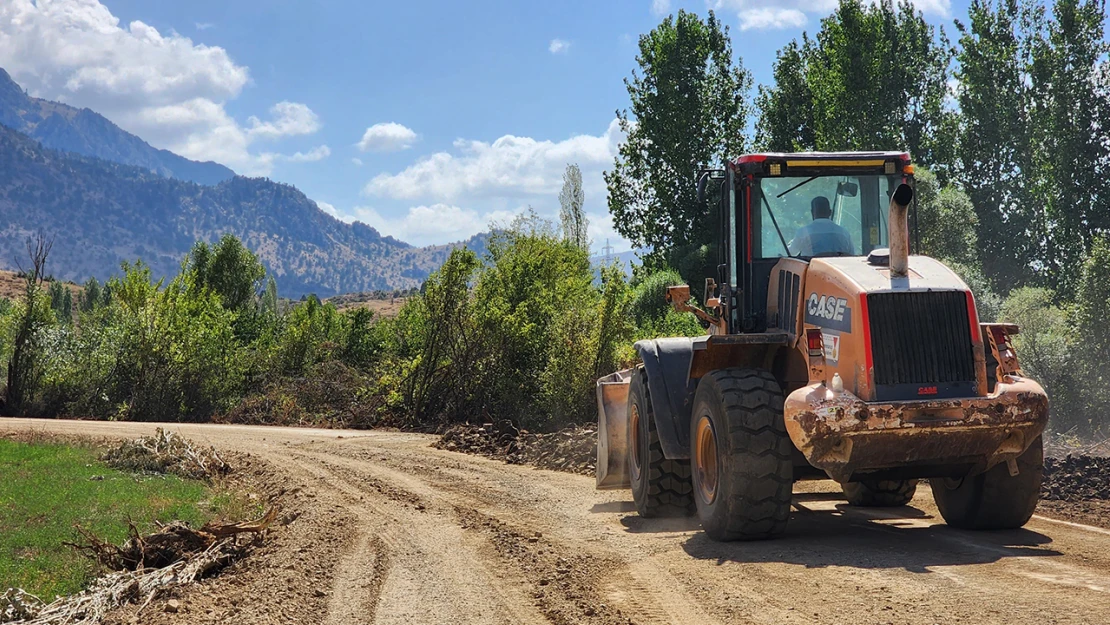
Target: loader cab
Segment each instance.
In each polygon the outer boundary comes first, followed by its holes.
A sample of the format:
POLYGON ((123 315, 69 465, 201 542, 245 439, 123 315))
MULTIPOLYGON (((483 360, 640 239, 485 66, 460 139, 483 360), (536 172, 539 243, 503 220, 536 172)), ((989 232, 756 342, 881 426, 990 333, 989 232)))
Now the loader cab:
MULTIPOLYGON (((786 257, 805 263, 816 257, 839 256, 865 256, 888 245, 888 213, 891 195, 902 181, 912 184, 913 168, 908 154, 900 152, 858 152, 854 153, 766 153, 745 155, 727 164, 724 169, 702 174, 699 189, 718 181, 719 255, 718 279, 730 334, 766 332, 776 321, 768 318, 768 289, 773 269, 786 257)), ((916 242, 916 208, 912 209, 910 219, 912 238, 916 242)))

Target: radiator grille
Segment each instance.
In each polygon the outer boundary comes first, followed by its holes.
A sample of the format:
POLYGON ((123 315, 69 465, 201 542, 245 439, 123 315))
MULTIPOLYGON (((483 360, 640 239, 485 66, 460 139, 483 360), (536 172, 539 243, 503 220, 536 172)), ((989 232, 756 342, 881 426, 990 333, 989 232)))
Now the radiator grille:
POLYGON ((875 382, 879 385, 910 384, 939 384, 975 381, 974 359, 966 294, 961 291, 878 293, 868 295, 868 301, 875 382))

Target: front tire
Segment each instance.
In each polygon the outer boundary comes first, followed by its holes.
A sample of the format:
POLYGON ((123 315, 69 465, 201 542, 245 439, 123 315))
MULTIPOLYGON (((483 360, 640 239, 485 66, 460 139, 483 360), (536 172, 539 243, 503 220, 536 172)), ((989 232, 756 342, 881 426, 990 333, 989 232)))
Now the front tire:
POLYGON ((906 505, 911 501, 916 491, 917 480, 866 480, 858 482, 850 482, 842 485, 843 491, 849 504, 854 506, 865 507, 894 507, 906 505))
POLYGON ((790 441, 785 428, 782 390, 772 374, 762 370, 727 369, 712 372, 701 379, 696 392, 691 423, 694 498, 703 529, 711 539, 721 541, 768 539, 783 533, 789 519, 793 485, 790 441))
POLYGON ((1006 463, 1000 463, 984 473, 959 480, 941 479, 931 479, 930 484, 938 509, 948 525, 964 529, 985 530, 1012 529, 1022 527, 1031 517, 1038 503, 1043 474, 1043 441, 1039 436, 1022 455, 1017 458, 1019 472, 1017 476, 1011 476, 1006 463))
POLYGON ((627 440, 630 444, 628 458, 630 479, 634 502, 639 515, 645 518, 691 516, 694 512, 689 460, 665 459, 656 428, 654 416, 642 373, 638 371, 634 376, 629 389, 629 412, 627 440))

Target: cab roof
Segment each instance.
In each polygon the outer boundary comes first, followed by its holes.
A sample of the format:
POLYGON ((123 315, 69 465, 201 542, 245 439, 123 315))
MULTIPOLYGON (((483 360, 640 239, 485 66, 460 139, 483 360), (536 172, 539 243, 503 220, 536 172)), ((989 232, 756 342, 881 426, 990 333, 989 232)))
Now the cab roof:
POLYGON ((907 152, 885 151, 857 151, 855 152, 800 152, 796 153, 770 152, 747 154, 740 157, 733 162, 738 165, 744 163, 757 163, 769 160, 855 160, 864 159, 901 160, 903 165, 910 163, 910 156, 907 152))
POLYGON ((746 175, 763 176, 788 176, 792 175, 821 176, 847 174, 898 174, 912 175, 913 169, 909 153, 893 151, 859 151, 855 152, 804 152, 794 153, 768 152, 743 155, 728 165, 735 171, 746 175))

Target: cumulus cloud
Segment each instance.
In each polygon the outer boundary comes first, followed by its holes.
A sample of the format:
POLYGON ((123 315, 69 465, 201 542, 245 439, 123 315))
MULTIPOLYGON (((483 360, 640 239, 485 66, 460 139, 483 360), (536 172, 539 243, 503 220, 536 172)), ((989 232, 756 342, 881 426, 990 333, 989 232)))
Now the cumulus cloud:
POLYGON ((611 165, 619 144, 625 139, 617 120, 613 120, 600 136, 580 135, 558 142, 506 135, 490 143, 476 140, 455 140, 453 152, 439 152, 421 158, 398 174, 378 174, 364 187, 364 194, 395 199, 428 199, 439 202, 452 202, 461 197, 474 198, 539 196, 557 194, 562 182, 562 176, 567 163, 577 163, 583 171, 584 185, 586 192, 600 198, 605 193, 600 171, 611 165))
POLYGON ((321 201, 316 201, 317 206, 322 210, 332 216, 339 218, 340 215, 335 206, 329 203, 321 201))
POLYGON ((363 152, 371 151, 382 152, 398 151, 410 148, 417 140, 417 134, 411 129, 401 124, 393 122, 378 123, 368 128, 361 139, 356 145, 363 152))
POLYGON ((317 115, 304 104, 284 101, 276 104, 270 109, 272 119, 265 122, 254 116, 248 118, 249 127, 247 131, 249 136, 270 139, 274 139, 287 136, 311 134, 319 130, 320 124, 317 115))
POLYGON ((565 53, 569 50, 571 43, 565 40, 556 38, 556 39, 551 40, 548 50, 553 54, 565 53))
MULTIPOLYGON (((799 28, 806 25, 810 17, 816 20, 829 14, 837 8, 838 0, 782 0, 773 4, 756 0, 707 0, 705 4, 717 10, 733 12, 739 18, 740 30, 765 30, 799 28)), ((916 0, 913 5, 924 14, 944 18, 950 17, 951 0, 916 0)))
POLYGON ((800 28, 806 24, 807 20, 805 13, 796 9, 787 9, 779 7, 762 7, 739 12, 740 26, 741 31, 753 29, 761 30, 772 29, 800 28))
POLYGON ((411 207, 399 216, 388 216, 371 207, 362 206, 356 207, 340 218, 346 221, 361 221, 388 235, 417 246, 433 245, 461 241, 481 232, 488 231, 491 223, 507 223, 524 210, 493 210, 484 212, 443 203, 411 207))
POLYGON ((353 157, 352 159, 351 157, 351 162, 356 166, 360 167, 363 165, 363 161, 357 157, 353 157))
POLYGON ((670 12, 671 5, 670 4, 670 0, 653 0, 651 7, 652 14, 657 17, 662 17, 666 15, 670 12))
POLYGON ((249 68, 235 63, 222 47, 204 45, 173 31, 165 34, 138 19, 125 25, 97 0, 6 0, 0 3, 0 64, 33 95, 93 109, 156 146, 169 149, 190 158, 222 162, 245 174, 268 174, 276 155, 251 148, 255 140, 272 140, 290 134, 303 134, 320 123, 304 104, 284 102, 274 106, 267 121, 252 117, 245 128, 227 113, 224 103, 237 97, 250 79, 249 68))
POLYGON ((320 161, 328 157, 331 153, 330 148, 326 145, 320 145, 306 152, 297 152, 288 156, 281 156, 279 160, 285 160, 291 162, 315 162, 320 161))

